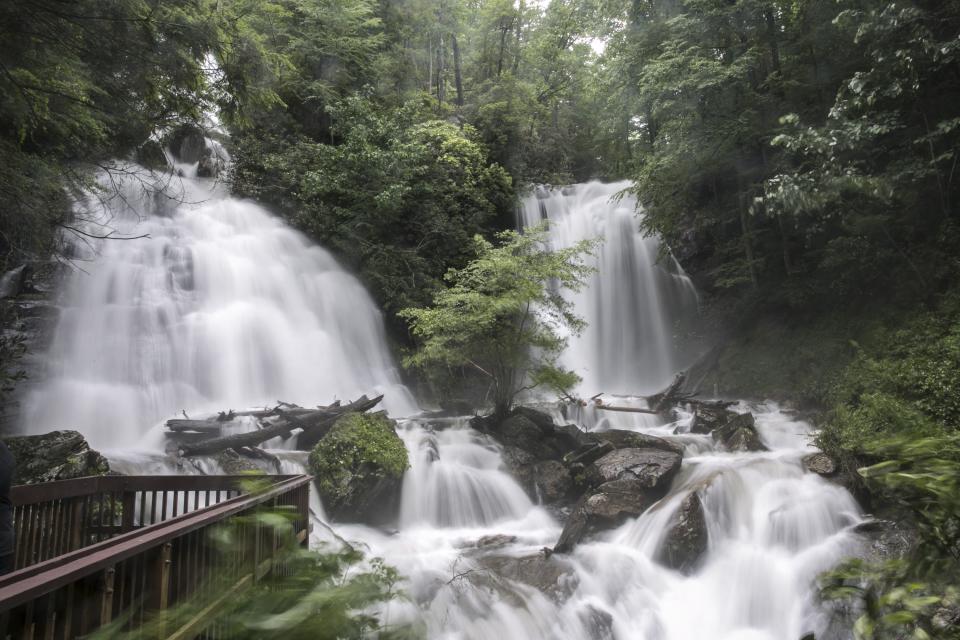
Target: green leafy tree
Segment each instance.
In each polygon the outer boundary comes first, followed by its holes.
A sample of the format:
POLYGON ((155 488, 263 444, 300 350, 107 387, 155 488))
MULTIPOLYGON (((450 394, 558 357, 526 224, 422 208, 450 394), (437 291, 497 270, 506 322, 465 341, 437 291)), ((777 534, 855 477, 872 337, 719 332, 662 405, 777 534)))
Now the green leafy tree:
POLYGON ((470 257, 470 243, 474 234, 488 232, 498 217, 511 212, 513 191, 510 178, 499 166, 488 161, 486 150, 472 129, 421 117, 422 103, 411 103, 399 109, 382 109, 369 99, 357 95, 332 106, 338 146, 300 139, 294 144, 248 138, 238 147, 234 189, 278 206, 295 224, 335 251, 358 271, 391 318, 402 308, 428 303, 431 292, 442 286, 442 277, 449 267, 462 267, 470 257))
POLYGON ((595 244, 586 240, 572 247, 555 251, 544 250, 545 232, 535 229, 523 234, 509 231, 498 234, 499 245, 495 245, 479 236, 473 242, 478 256, 462 269, 450 271, 446 277, 451 286, 435 294, 431 307, 406 309, 399 314, 410 321, 412 334, 420 341, 419 349, 404 360, 406 365, 418 367, 471 367, 488 380, 495 416, 506 416, 519 393, 542 385, 565 391, 576 384, 578 377, 558 364, 558 358, 567 342, 565 336, 582 330, 585 322, 573 313, 572 304, 562 296, 563 290, 578 291, 591 270, 582 260, 595 244))

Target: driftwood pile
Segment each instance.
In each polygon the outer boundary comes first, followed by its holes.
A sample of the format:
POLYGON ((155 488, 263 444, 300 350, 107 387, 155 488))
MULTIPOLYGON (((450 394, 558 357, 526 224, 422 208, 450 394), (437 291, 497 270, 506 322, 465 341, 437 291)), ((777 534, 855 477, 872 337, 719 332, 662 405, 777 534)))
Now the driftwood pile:
POLYGON ((188 418, 167 420, 165 434, 177 451, 183 456, 214 455, 231 449, 244 456, 256 458, 272 458, 257 445, 278 436, 288 438, 296 434, 296 449, 309 451, 331 428, 338 418, 345 414, 366 412, 382 401, 383 395, 371 399, 366 396, 344 405, 338 401, 330 405, 316 408, 307 408, 281 401, 273 408, 254 411, 239 412, 229 411, 209 419, 197 420, 188 418), (258 426, 255 430, 223 436, 223 427, 241 417, 253 418, 258 426))

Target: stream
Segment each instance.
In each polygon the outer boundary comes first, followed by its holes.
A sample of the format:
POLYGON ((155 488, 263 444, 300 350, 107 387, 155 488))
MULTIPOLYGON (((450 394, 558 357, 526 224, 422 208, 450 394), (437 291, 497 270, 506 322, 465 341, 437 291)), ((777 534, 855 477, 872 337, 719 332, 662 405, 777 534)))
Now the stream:
MULTIPOLYGON (((847 490, 805 471, 800 459, 812 452, 811 427, 774 403, 739 403, 733 410, 755 414, 759 436, 769 452, 726 453, 707 435, 687 434, 692 416, 681 411, 669 423, 648 415, 584 410, 575 422, 589 432, 615 428, 652 434, 683 445, 683 465, 665 497, 637 518, 577 546, 571 555, 543 553, 557 542, 565 512, 538 505, 505 470, 498 444, 469 426, 467 417, 427 420, 401 381, 387 346, 381 315, 362 285, 329 254, 255 203, 230 197, 216 180, 193 177, 196 167, 180 166, 183 177, 166 178, 131 166, 115 198, 92 197, 78 206, 92 230, 102 223, 139 239, 77 243, 74 254, 80 265, 63 285, 59 300, 62 313, 46 362, 46 381, 29 397, 22 421, 36 434, 59 428, 77 428, 124 473, 219 473, 213 459, 185 469, 162 453, 161 422, 182 411, 194 416, 229 407, 273 405, 278 400, 308 404, 384 392, 384 408, 396 419, 412 463, 404 478, 398 527, 393 531, 325 520, 322 505, 313 500, 315 546, 331 543, 330 529, 400 570, 408 599, 390 602, 382 616, 387 624, 414 623, 436 639, 798 640, 809 631, 830 638, 831 617, 816 598, 815 577, 863 546, 854 529, 864 517, 847 490), (660 565, 655 559, 670 518, 691 491, 699 494, 709 535, 707 551, 687 575, 660 565), (143 187, 145 182, 168 181, 159 191, 143 187)), ((582 394, 644 394, 662 387, 692 356, 677 340, 678 327, 697 310, 697 292, 674 259, 658 261, 659 243, 640 234, 632 196, 617 197, 628 184, 588 184, 534 192, 523 201, 521 226, 549 222, 551 244, 564 247, 586 237, 604 237, 591 283, 573 301, 590 328, 572 341, 563 362, 582 376, 582 394)), ((304 469, 305 458, 276 439, 267 444, 289 473, 304 469)), ((616 397, 615 403, 643 403, 637 398, 616 397)))

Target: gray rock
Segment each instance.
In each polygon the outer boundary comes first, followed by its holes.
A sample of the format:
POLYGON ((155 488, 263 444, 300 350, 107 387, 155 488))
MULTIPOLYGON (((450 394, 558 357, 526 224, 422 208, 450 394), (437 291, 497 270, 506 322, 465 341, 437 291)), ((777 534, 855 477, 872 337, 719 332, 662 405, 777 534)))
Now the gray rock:
POLYGON ((526 584, 535 588, 557 601, 568 598, 577 584, 570 563, 553 555, 536 554, 518 557, 501 555, 488 555, 478 559, 479 566, 501 578, 526 584))
POLYGON ((613 444, 614 448, 618 449, 629 448, 650 448, 673 452, 682 455, 684 452, 684 447, 680 444, 665 439, 650 435, 632 431, 624 430, 612 429, 595 434, 591 434, 600 439, 605 440, 613 444))
POLYGON ((568 468, 559 461, 548 460, 537 463, 533 469, 533 481, 539 497, 544 504, 556 504, 569 499, 574 487, 572 476, 568 468))
POLYGON ((224 472, 229 475, 238 475, 254 471, 260 471, 260 467, 248 458, 242 457, 234 449, 227 449, 213 457, 214 459, 224 472))
POLYGON ((70 430, 61 430, 40 435, 7 437, 4 440, 14 456, 16 467, 13 484, 32 484, 83 477, 108 474, 110 470, 108 461, 97 451, 90 449, 89 444, 79 432, 70 430))
POLYGON ((513 416, 522 416, 540 428, 545 435, 549 435, 554 430, 556 426, 551 416, 546 413, 530 407, 522 406, 518 406, 513 409, 513 416))
POLYGON ((197 171, 197 177, 212 178, 218 176, 219 166, 219 162, 212 150, 206 147, 198 162, 197 171))
POLYGON ((521 449, 529 453, 538 459, 548 459, 553 456, 546 450, 541 441, 543 436, 542 430, 537 425, 524 415, 519 414, 510 416, 499 425, 496 431, 497 438, 503 444, 521 449))
POLYGON ((713 439, 721 444, 730 451, 766 451, 767 447, 762 443, 756 429, 754 416, 748 412, 744 414, 738 414, 721 427, 715 428, 712 432, 713 439))
POLYGON ((570 465, 588 465, 598 460, 605 455, 615 450, 615 446, 611 443, 604 440, 594 443, 586 444, 564 456, 564 463, 570 465))
POLYGON ((647 489, 654 489, 659 491, 658 497, 662 496, 674 476, 679 470, 682 459, 681 455, 673 452, 643 448, 627 448, 615 450, 605 455, 590 466, 589 471, 592 478, 599 480, 598 484, 626 479, 639 481, 639 485, 647 489))
POLYGON ((584 472, 588 483, 596 488, 586 494, 576 503, 555 547, 555 551, 565 553, 570 551, 581 540, 602 530, 617 526, 629 518, 638 516, 651 506, 666 493, 670 483, 680 468, 682 456, 673 452, 654 449, 628 448, 614 450, 591 464, 584 472))
POLYGON ((810 472, 823 476, 832 476, 838 471, 838 466, 833 458, 821 452, 817 452, 804 457, 802 460, 803 467, 810 472))
POLYGON ((506 445, 501 448, 501 456, 507 471, 524 489, 532 499, 536 499, 536 487, 534 473, 534 466, 538 461, 533 455, 524 450, 517 447, 506 445))
POLYGON ((0 299, 14 297, 23 292, 27 282, 28 269, 26 263, 4 273, 0 278, 0 299))
POLYGON ((725 424, 731 419, 739 415, 734 412, 721 406, 699 405, 696 409, 689 429, 689 433, 706 434, 725 424))
POLYGON ((494 534, 481 537, 477 542, 476 546, 479 548, 484 548, 504 546, 518 541, 516 536, 501 534, 494 534))
POLYGON ((669 567, 686 573, 693 568, 707 549, 708 537, 706 521, 701 501, 696 492, 691 492, 682 502, 680 507, 671 520, 666 536, 657 554, 657 560, 669 567))
POLYGON ((582 610, 578 612, 578 616, 581 622, 587 630, 589 638, 593 640, 613 640, 615 637, 613 631, 613 616, 608 612, 591 605, 586 605, 582 610))
POLYGON ((629 518, 638 516, 655 503, 658 498, 637 480, 618 480, 599 486, 593 493, 583 496, 574 507, 554 548, 557 553, 569 553, 577 543, 603 530, 618 526, 629 518))

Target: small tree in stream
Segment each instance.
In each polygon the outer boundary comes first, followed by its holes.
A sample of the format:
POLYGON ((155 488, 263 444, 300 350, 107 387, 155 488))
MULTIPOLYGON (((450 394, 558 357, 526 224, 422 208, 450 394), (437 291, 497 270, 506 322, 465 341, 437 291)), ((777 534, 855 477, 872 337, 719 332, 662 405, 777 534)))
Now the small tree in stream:
POLYGON ((496 416, 503 416, 509 411, 516 396, 523 391, 543 385, 561 391, 573 387, 580 379, 576 374, 559 366, 558 357, 566 345, 567 335, 580 333, 586 323, 573 313, 572 304, 562 296, 563 290, 579 291, 592 268, 584 264, 583 257, 591 252, 595 242, 585 241, 569 248, 551 251, 545 249, 544 229, 534 229, 522 234, 511 231, 498 233, 496 245, 478 236, 474 239, 477 255, 465 268, 447 272, 446 279, 452 286, 435 294, 432 307, 404 309, 400 314, 410 322, 413 335, 420 341, 420 348, 406 359, 404 364, 428 369, 432 367, 471 367, 488 379, 496 416))

